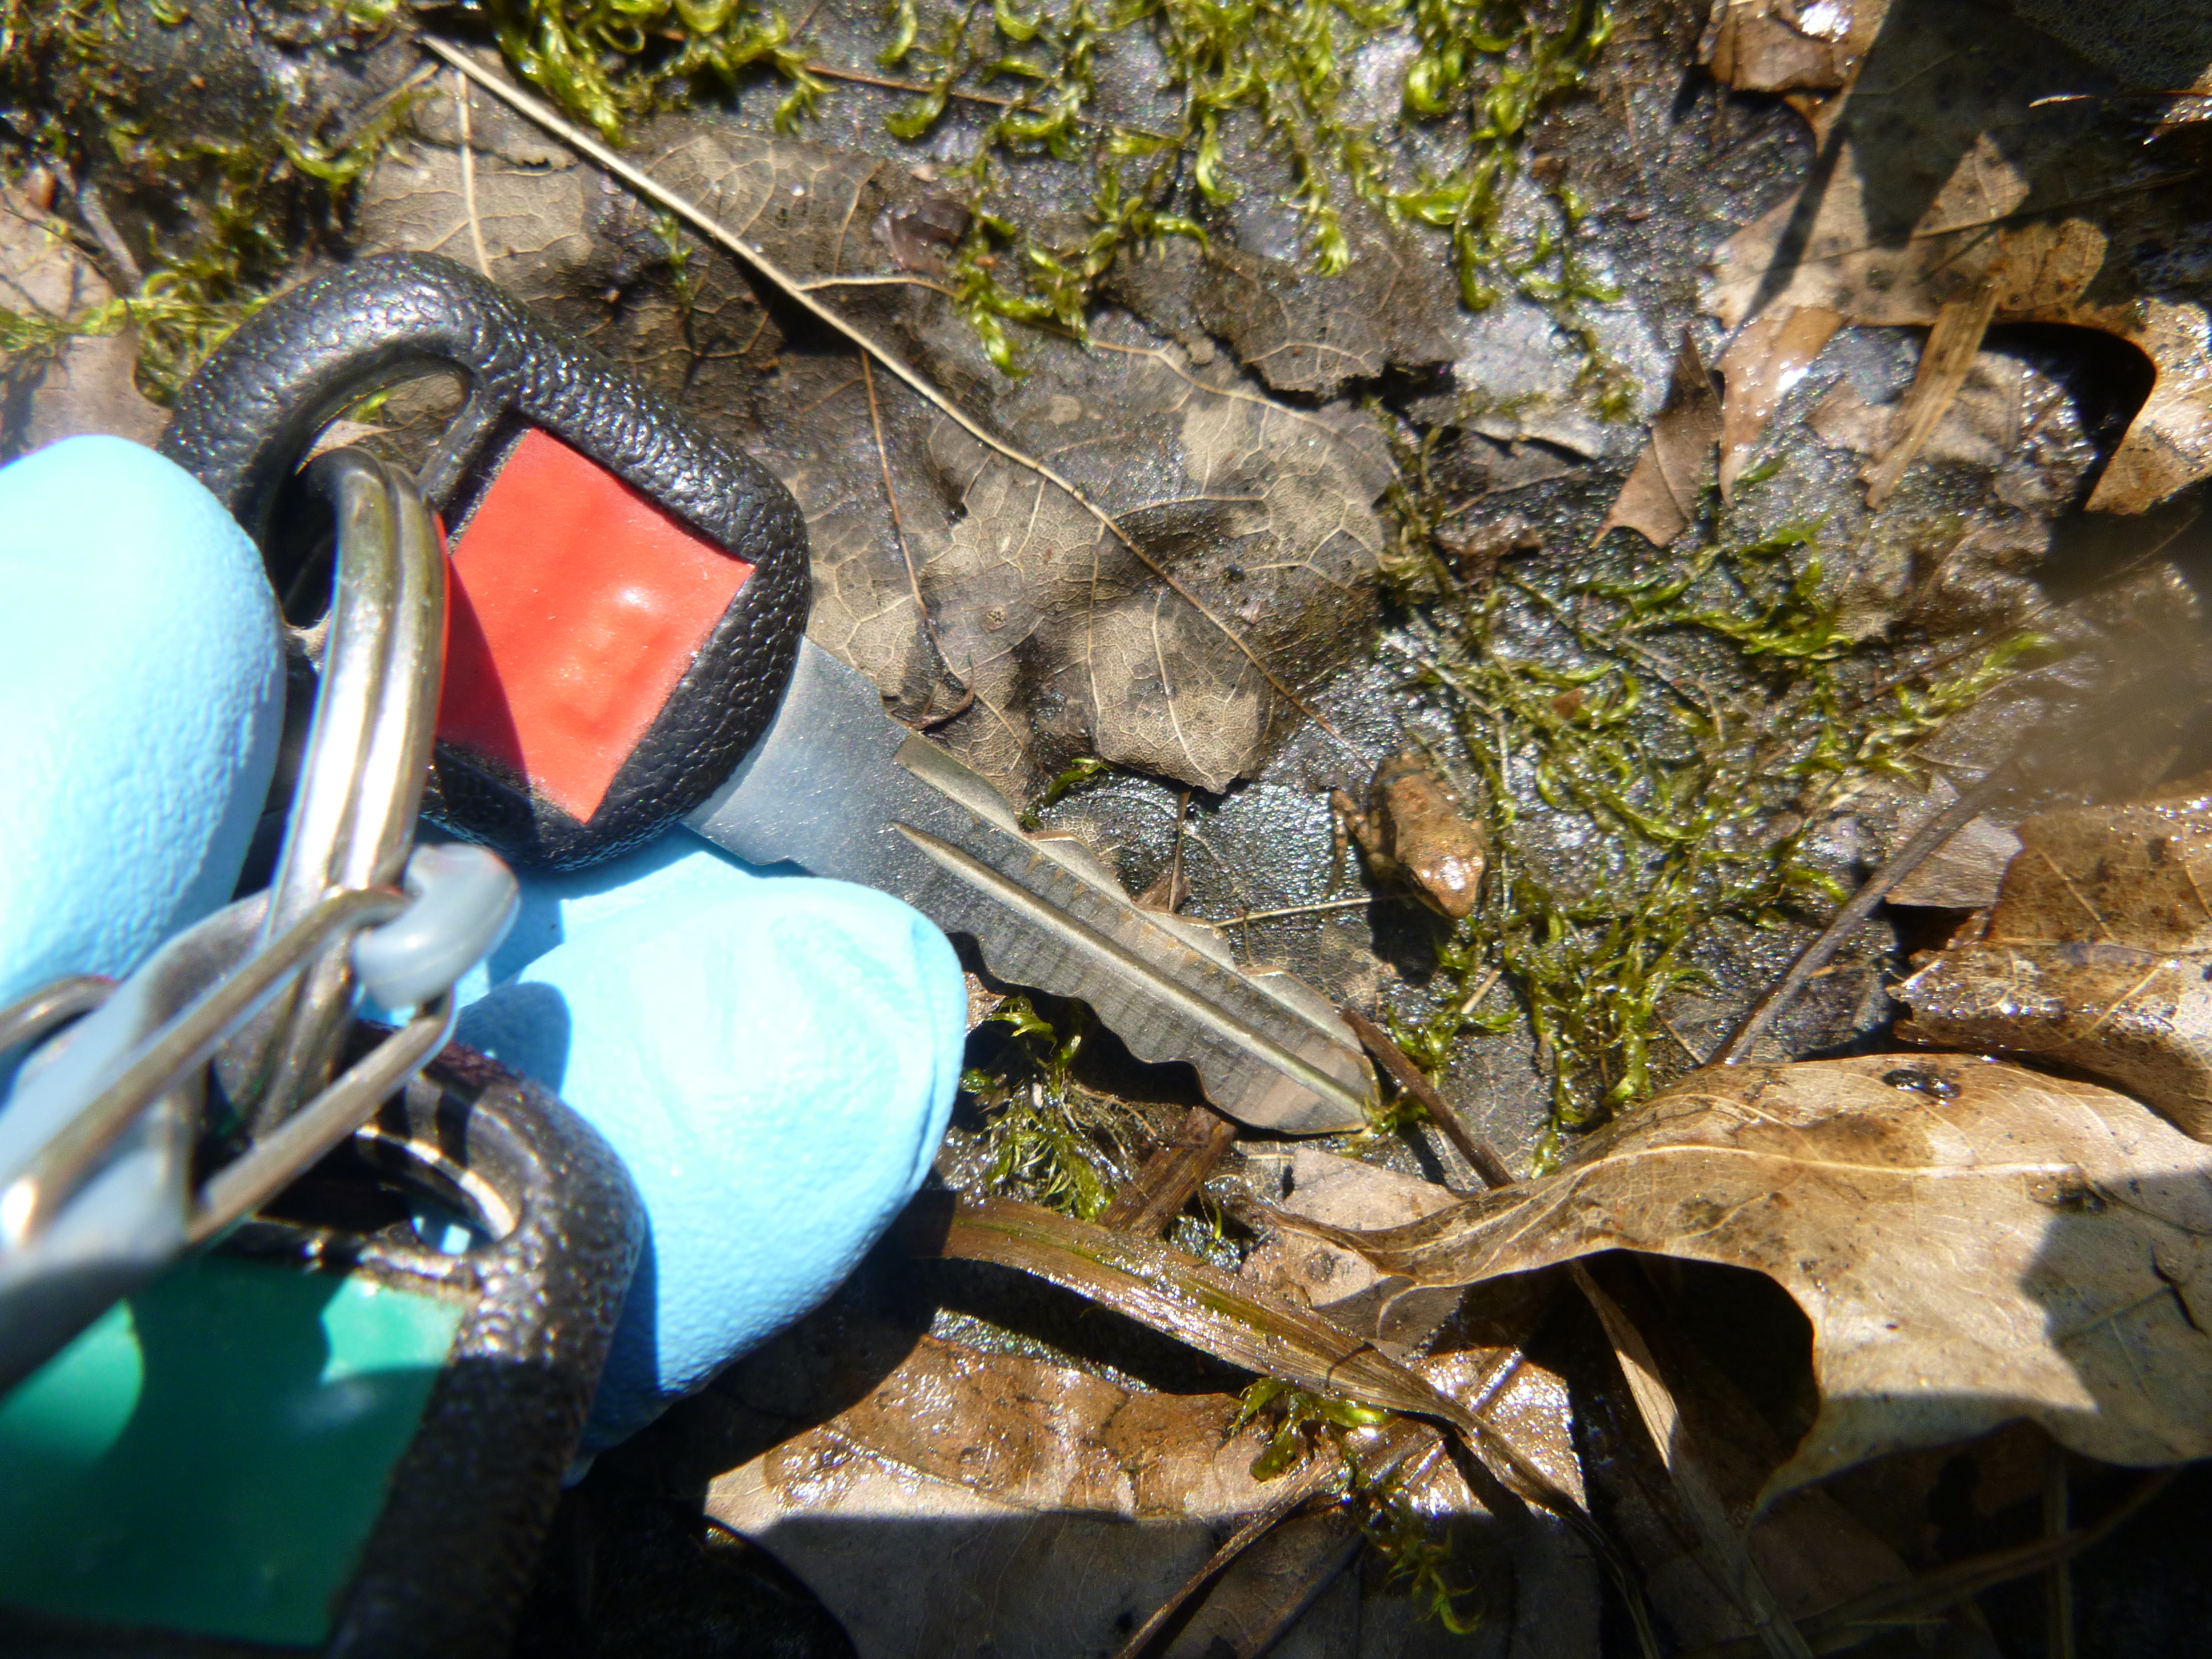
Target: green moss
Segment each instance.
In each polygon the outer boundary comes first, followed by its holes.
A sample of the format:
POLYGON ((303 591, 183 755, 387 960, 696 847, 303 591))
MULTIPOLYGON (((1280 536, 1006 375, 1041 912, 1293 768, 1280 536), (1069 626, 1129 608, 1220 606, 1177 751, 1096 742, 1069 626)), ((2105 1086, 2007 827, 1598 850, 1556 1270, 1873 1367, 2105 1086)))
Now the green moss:
POLYGON ((1340 1431, 1388 1423, 1393 1413, 1340 1395, 1308 1389, 1278 1378, 1263 1377, 1246 1389, 1240 1398, 1240 1409, 1230 1429, 1231 1434, 1265 1415, 1273 1425, 1267 1442, 1249 1467, 1254 1480, 1266 1482, 1304 1464, 1326 1440, 1350 1463, 1340 1431))
MULTIPOLYGON (((1353 257, 1340 211, 1347 188, 1395 223, 1436 231, 1447 241, 1464 301, 1479 310, 1510 288, 1540 302, 1583 347, 1593 405, 1603 416, 1625 417, 1632 389, 1599 349, 1586 307, 1615 297, 1580 253, 1581 204, 1563 183, 1539 186, 1549 206, 1533 237, 1518 240, 1504 229, 1507 195, 1522 179, 1528 137, 1542 114, 1579 91, 1611 30, 1606 0, 1578 0, 1562 13, 1516 0, 1082 0, 1025 13, 1009 0, 927 7, 922 0, 893 0, 875 62, 920 87, 884 123, 891 137, 916 143, 931 137, 962 88, 1006 100, 943 179, 972 209, 971 228, 951 265, 957 303, 1003 371, 1018 369, 1011 324, 1051 326, 1081 337, 1100 282, 1122 256, 1169 236, 1206 245, 1206 217, 1252 187, 1235 176, 1222 138, 1225 121, 1252 118, 1265 146, 1287 164, 1312 269, 1340 274, 1353 257), (1179 101, 1176 119, 1162 131, 1101 120, 1097 114, 1098 56, 1117 35, 1148 34, 1179 101), (1090 167, 1089 229, 1075 237, 1042 234, 1010 206, 1009 169, 1036 155, 1090 167), (1358 50, 1389 35, 1411 36, 1418 48, 1402 74, 1398 112, 1378 127, 1346 118, 1345 65, 1358 50), (1392 149, 1414 129, 1450 124, 1466 131, 1462 158, 1441 175, 1412 175, 1392 149)), ((827 92, 779 13, 730 0, 489 0, 501 46, 515 70, 613 139, 630 117, 678 105, 706 85, 727 85, 749 67, 775 74, 789 86, 775 125, 788 129, 827 92)))
POLYGON ((1813 550, 1819 526, 1795 525, 1747 544, 1723 536, 1610 576, 1580 574, 1623 564, 1599 552, 1535 579, 1505 571, 1483 592, 1462 587, 1434 540, 1443 503, 1429 477, 1432 440, 1400 439, 1401 481, 1389 498, 1399 538, 1387 572, 1400 594, 1435 623, 1436 648, 1414 662, 1414 682, 1453 713, 1466 764, 1480 775, 1494 857, 1480 908, 1443 944, 1427 1011, 1393 1027, 1415 1062, 1438 1073, 1463 1036, 1527 1021, 1552 1082, 1553 1123, 1540 1158, 1555 1159, 1562 1134, 1601 1123, 1695 1061, 1662 1019, 1671 996, 1706 979, 1696 958, 1724 921, 1752 931, 1815 921, 1846 892, 1808 856, 1806 825, 1882 775, 1926 783, 1914 757, 1929 738, 2010 676, 2041 639, 2018 633, 1937 679, 1881 678, 1893 653, 1843 635, 1813 550), (1547 879, 1520 849, 1522 811, 1531 799, 1583 826, 1585 856, 1571 883, 1547 879), (1496 971, 1510 987, 1470 1013, 1469 994, 1496 971))
MULTIPOLYGON (((348 134, 320 133, 288 107, 271 121, 244 123, 244 131, 200 134, 182 130, 171 112, 143 107, 130 68, 129 30, 145 25, 114 0, 65 0, 9 11, 9 27, 0 33, 0 94, 12 109, 35 112, 26 134, 31 155, 64 178, 78 177, 95 161, 117 189, 156 205, 155 223, 166 223, 179 204, 191 209, 173 230, 153 230, 149 246, 131 251, 145 273, 141 289, 65 318, 0 312, 0 351, 39 350, 63 337, 138 331, 140 389, 164 404, 204 358, 264 300, 270 287, 295 265, 303 244, 335 223, 349 194, 386 147, 409 106, 406 96, 392 99, 348 134)), ((381 0, 354 0, 337 9, 364 37, 386 26, 395 8, 381 0)), ((189 8, 153 14, 156 27, 186 27, 189 8)))
POLYGON ((1436 1453, 1376 1473, 1364 1468, 1350 1435, 1352 1431, 1376 1427, 1395 1420, 1395 1413, 1339 1395, 1304 1389, 1278 1377, 1263 1377, 1243 1390, 1231 1433, 1263 1418, 1271 1425, 1268 1439, 1249 1468, 1253 1479, 1264 1483, 1299 1468, 1326 1450, 1333 1450, 1343 1464, 1339 1489, 1382 1567, 1382 1584, 1408 1595, 1421 1617, 1437 1621, 1455 1635, 1471 1635, 1482 1623, 1480 1586, 1466 1581, 1448 1544, 1433 1536, 1434 1522, 1408 1491, 1411 1468, 1428 1468, 1436 1453))
POLYGON ((790 27, 780 11, 763 15, 746 0, 487 0, 501 51, 515 70, 614 143, 630 118, 683 104, 702 85, 731 86, 746 69, 761 64, 783 78, 790 87, 775 118, 780 130, 808 114, 827 86, 806 70, 805 54, 790 45, 790 27))
POLYGON ((1073 1079, 1073 1066, 1083 1044, 1087 1013, 1075 1006, 1070 1032, 1064 1039, 1023 995, 1008 997, 984 1023, 1011 1026, 1012 1036, 992 1065, 968 1071, 961 1082, 987 1114, 991 1187, 1087 1221, 1105 1210, 1129 1160, 1124 1111, 1082 1089, 1073 1079))
POLYGON ((1396 1479, 1377 1483, 1355 1483, 1356 1513, 1369 1545, 1383 1566, 1383 1585, 1407 1594, 1419 1616, 1436 1621, 1455 1636, 1473 1636, 1485 1621, 1481 1586, 1468 1581, 1448 1544, 1432 1535, 1436 1520, 1424 1511, 1396 1479))

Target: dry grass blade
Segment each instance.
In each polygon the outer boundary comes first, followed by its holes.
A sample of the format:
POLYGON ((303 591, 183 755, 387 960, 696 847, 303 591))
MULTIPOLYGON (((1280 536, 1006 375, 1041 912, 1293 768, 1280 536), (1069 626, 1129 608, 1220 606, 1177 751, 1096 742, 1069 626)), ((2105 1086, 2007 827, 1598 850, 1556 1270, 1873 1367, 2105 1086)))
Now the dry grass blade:
POLYGON ((470 92, 466 77, 457 70, 453 71, 453 95, 457 118, 459 168, 465 212, 478 273, 489 279, 492 267, 483 238, 477 195, 474 149, 472 137, 470 92))
MULTIPOLYGON (((1580 1507, 1489 1424, 1365 1340, 1306 1309, 1243 1284, 1224 1273, 1154 1241, 1079 1222, 1050 1211, 1006 1200, 989 1200, 957 1211, 936 1251, 949 1258, 994 1262, 1048 1279, 1236 1366, 1304 1388, 1443 1422, 1504 1464, 1526 1492, 1564 1518, 1587 1521, 1580 1507)), ((1482 1500, 1508 1522, 1528 1518, 1525 1502, 1477 1461, 1468 1470, 1482 1500)))
POLYGON ((1641 1419, 1699 1534, 1716 1574, 1739 1606, 1770 1659, 1813 1659, 1812 1651, 1752 1559, 1744 1539, 1729 1519, 1726 1505, 1707 1474, 1652 1349, 1639 1328, 1583 1261, 1571 1267, 1575 1280, 1601 1321, 1641 1419))
POLYGON ((1056 469, 994 434, 871 334, 815 297, 807 285, 687 198, 670 189, 463 52, 430 36, 419 36, 417 43, 641 195, 671 212, 742 260, 802 309, 855 344, 985 447, 1058 488, 1237 649, 1278 695, 1348 750, 1352 747, 1333 726, 1276 674, 1245 639, 1136 543, 1115 519, 1056 469))
POLYGON ((945 653, 934 618, 921 590, 920 579, 906 533, 884 436, 879 402, 875 388, 869 354, 864 350, 859 354, 873 436, 890 520, 921 628, 943 675, 951 681, 956 691, 966 695, 972 702, 972 693, 963 678, 952 669, 945 653))

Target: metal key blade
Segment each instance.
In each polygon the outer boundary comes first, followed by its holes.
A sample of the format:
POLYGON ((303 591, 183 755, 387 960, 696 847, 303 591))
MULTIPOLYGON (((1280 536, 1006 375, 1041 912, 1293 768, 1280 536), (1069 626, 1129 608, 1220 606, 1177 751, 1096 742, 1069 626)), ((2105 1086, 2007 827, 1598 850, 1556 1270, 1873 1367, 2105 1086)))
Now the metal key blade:
POLYGON ((1085 1001, 1140 1060, 1193 1063, 1209 1101, 1240 1121, 1285 1132, 1313 1133, 1355 1128, 1364 1122, 1372 1073, 1327 1001, 1290 975, 1243 973, 1229 959, 1225 944, 1206 926, 1141 909, 1080 842, 1024 835, 1007 802, 984 779, 885 714, 874 686, 808 640, 770 730, 724 787, 685 821, 704 836, 751 863, 793 862, 812 873, 870 885, 908 901, 948 932, 973 938, 990 973, 1003 981, 1085 1001))

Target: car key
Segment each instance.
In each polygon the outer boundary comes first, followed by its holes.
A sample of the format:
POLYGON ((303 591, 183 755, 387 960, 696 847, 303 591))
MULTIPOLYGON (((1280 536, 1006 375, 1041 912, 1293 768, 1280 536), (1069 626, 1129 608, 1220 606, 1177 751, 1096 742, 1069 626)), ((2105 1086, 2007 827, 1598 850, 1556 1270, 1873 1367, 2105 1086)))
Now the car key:
POLYGON ((1139 1060, 1192 1063, 1210 1102, 1241 1121, 1294 1133, 1345 1130, 1364 1123, 1373 1075, 1328 1001, 1289 974, 1238 970, 1218 929, 1139 908, 1103 864, 1073 838, 1024 835, 1006 800, 983 778, 887 715, 867 679, 802 638, 807 594, 804 525, 788 495, 758 465, 695 427, 665 400, 461 266, 434 256, 396 253, 342 268, 264 306, 185 386, 162 448, 207 484, 266 550, 286 481, 321 426, 369 394, 430 368, 458 368, 470 378, 467 401, 421 473, 423 494, 447 516, 455 598, 435 768, 424 814, 529 867, 576 868, 635 846, 676 817, 742 858, 873 885, 908 901, 950 933, 969 937, 994 977, 1087 1003, 1139 1060))

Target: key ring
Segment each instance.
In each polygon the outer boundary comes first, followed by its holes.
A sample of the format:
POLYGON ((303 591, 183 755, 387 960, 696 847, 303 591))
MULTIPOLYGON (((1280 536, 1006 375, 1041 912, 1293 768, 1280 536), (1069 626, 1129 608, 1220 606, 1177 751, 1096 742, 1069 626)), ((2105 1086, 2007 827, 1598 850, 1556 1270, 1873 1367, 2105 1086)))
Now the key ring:
MULTIPOLYGON (((301 474, 301 483, 333 512, 337 549, 333 599, 322 634, 321 683, 301 778, 272 884, 262 943, 267 946, 313 911, 331 889, 391 886, 412 836, 432 752, 444 642, 445 564, 434 523, 410 479, 365 452, 346 448, 318 457, 301 474)), ((356 998, 349 953, 328 945, 225 1054, 218 1076, 249 1132, 264 1135, 327 1079, 356 998)))
POLYGON ((467 845, 425 846, 406 859, 405 894, 395 890, 428 768, 444 627, 443 563, 434 523, 404 476, 360 452, 336 452, 311 465, 304 480, 336 513, 336 589, 323 653, 325 674, 275 884, 173 938, 118 987, 81 975, 46 987, 0 1012, 0 1035, 17 1047, 83 1017, 24 1065, 0 1119, 0 1389, 43 1361, 111 1304, 186 1250, 216 1237, 350 1133, 446 1045, 454 1018, 451 984, 503 937, 516 904, 514 878, 492 853, 467 845), (191 1168, 206 1138, 205 1072, 213 1058, 224 1081, 244 1079, 246 1146, 194 1190, 191 1168), (360 988, 412 1018, 325 1087, 360 988))

